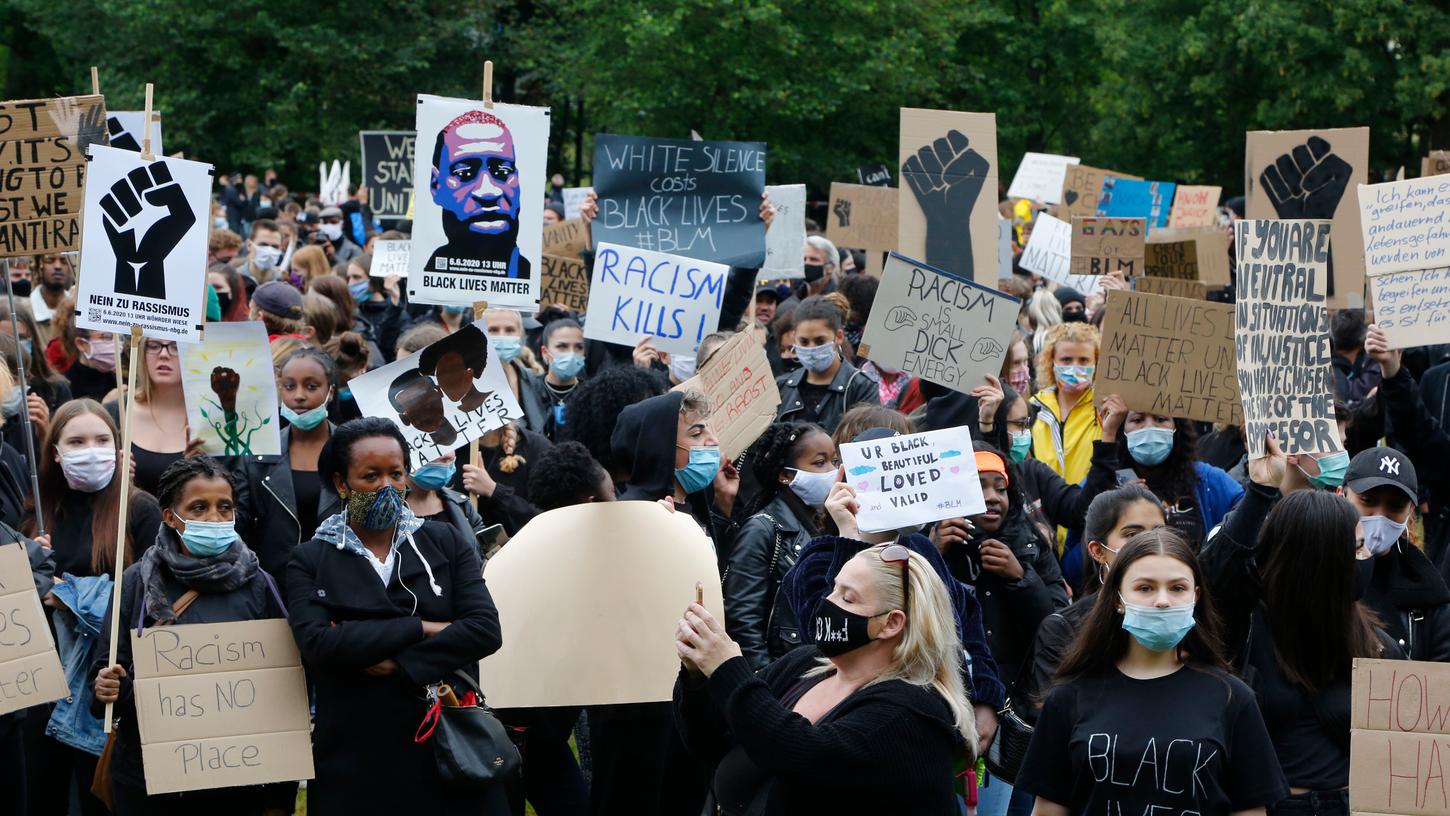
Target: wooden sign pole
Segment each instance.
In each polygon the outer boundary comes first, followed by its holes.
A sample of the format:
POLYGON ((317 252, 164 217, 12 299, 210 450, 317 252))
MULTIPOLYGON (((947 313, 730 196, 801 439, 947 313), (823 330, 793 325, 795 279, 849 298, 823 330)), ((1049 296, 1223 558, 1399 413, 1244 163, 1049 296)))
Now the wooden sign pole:
MULTIPOLYGON (((116 363, 113 370, 115 378, 119 423, 124 426, 126 414, 126 407, 124 383, 124 362, 121 351, 124 346, 121 334, 117 333, 112 335, 116 356, 116 363)), ((90 70, 91 74, 92 95, 100 95, 100 91, 97 66, 91 66, 90 70)))
MULTIPOLYGON (((116 546, 114 557, 114 566, 108 658, 115 665, 119 636, 122 583, 129 502, 129 493, 132 483, 131 472, 132 450, 131 446, 133 411, 125 411, 125 420, 122 425, 122 442, 117 465, 117 473, 121 479, 116 546)), ((137 371, 142 368, 141 355, 142 329, 138 326, 132 326, 130 338, 130 355, 132 362, 129 374, 128 389, 121 399, 128 399, 137 392, 137 371)), ((105 733, 110 733, 113 726, 113 704, 108 703, 104 714, 103 725, 105 733)))
POLYGON ((487 60, 484 64, 483 95, 482 98, 485 108, 493 108, 492 90, 493 64, 491 60, 487 60))
POLYGON ((141 158, 146 161, 153 161, 155 157, 151 149, 152 112, 153 108, 153 83, 147 83, 145 87, 145 100, 143 120, 143 138, 141 154, 141 158))

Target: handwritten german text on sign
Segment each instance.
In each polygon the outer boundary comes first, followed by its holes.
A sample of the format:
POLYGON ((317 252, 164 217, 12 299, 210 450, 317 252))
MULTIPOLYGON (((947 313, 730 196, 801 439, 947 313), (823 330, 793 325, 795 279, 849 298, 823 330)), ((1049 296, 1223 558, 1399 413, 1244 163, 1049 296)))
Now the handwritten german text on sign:
POLYGON ((308 779, 313 776, 307 687, 299 653, 285 618, 213 624, 154 626, 132 641, 136 704, 148 795, 308 779))
POLYGON ((1350 746, 1349 804, 1353 814, 1401 814, 1409 816, 1447 816, 1450 812, 1450 786, 1445 779, 1445 765, 1450 762, 1450 667, 1443 663, 1356 658, 1353 665, 1350 746))
POLYGON ((896 254, 891 253, 884 267, 878 291, 862 338, 861 353, 877 364, 895 368, 965 393, 985 383, 984 374, 1000 372, 1002 359, 1016 323, 1020 300, 896 254))
POLYGON ((1450 265, 1450 177, 1432 177, 1359 186, 1360 223, 1364 241, 1366 274, 1372 276, 1387 273, 1422 270, 1450 265))
POLYGON ((589 319, 584 327, 587 338, 633 346, 647 335, 656 338, 655 347, 670 353, 693 354, 704 336, 716 330, 729 269, 726 265, 601 242, 596 250, 589 291, 589 319))
POLYGON ((734 459, 746 450, 773 421, 781 399, 764 349, 752 332, 741 332, 734 335, 710 356, 707 362, 694 376, 677 386, 672 390, 699 390, 707 395, 711 411, 711 426, 719 440, 722 454, 726 459, 734 459))
POLYGON ((0 715, 65 697, 68 693, 65 675, 36 588, 25 546, 21 544, 0 545, 0 715))
POLYGON ((860 507, 857 519, 860 531, 878 532, 985 512, 970 434, 965 426, 945 429, 858 443, 846 443, 841 446, 841 456, 848 483, 854 487, 860 507))
POLYGON ((1238 298, 1235 306, 1237 371, 1243 403, 1246 441, 1251 459, 1265 455, 1265 434, 1274 434, 1285 453, 1329 453, 1343 449, 1333 410, 1332 350, 1328 334, 1327 268, 1331 227, 1327 221, 1242 220, 1235 223, 1238 275, 1238 298))
POLYGON ((1162 415, 1235 425, 1243 422, 1239 386, 1235 375, 1234 306, 1120 290, 1109 291, 1104 309, 1102 344, 1095 383, 1097 397, 1119 393, 1129 409, 1162 415))
POLYGON ((6 158, 0 175, 7 195, 0 199, 0 258, 80 249, 82 192, 88 171, 86 157, 90 144, 107 145, 107 117, 103 98, 99 95, 50 99, 5 101, 0 106, 0 148, 6 158))
POLYGON ((1450 267, 1379 275, 1369 278, 1374 308, 1374 320, 1384 332, 1390 348, 1404 348, 1450 342, 1450 267))

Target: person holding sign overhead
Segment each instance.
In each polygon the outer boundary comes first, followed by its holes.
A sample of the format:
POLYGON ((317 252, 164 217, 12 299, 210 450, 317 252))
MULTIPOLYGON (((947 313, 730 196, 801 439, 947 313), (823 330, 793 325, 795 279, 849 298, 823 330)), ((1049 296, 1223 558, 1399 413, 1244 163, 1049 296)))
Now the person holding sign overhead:
POLYGON ((812 422, 832 433, 845 412, 858 403, 879 404, 879 391, 876 383, 842 357, 841 347, 845 340, 844 325, 847 308, 841 295, 814 295, 803 300, 794 311, 794 356, 801 367, 776 379, 781 399, 777 419, 812 422))
POLYGON ((110 655, 103 644, 92 672, 95 678, 93 712, 99 715, 112 702, 121 725, 115 732, 109 767, 116 815, 184 813, 256 815, 270 808, 287 808, 295 797, 295 784, 205 790, 153 796, 147 796, 133 681, 132 640, 142 629, 160 625, 231 622, 286 617, 288 612, 270 576, 262 569, 256 555, 238 535, 234 525, 235 498, 232 477, 217 461, 204 455, 177 460, 160 475, 157 500, 163 507, 164 524, 154 543, 122 576, 121 633, 116 656, 110 655))
POLYGON ((418 519, 403 501, 410 467, 408 443, 395 423, 367 416, 337 427, 320 455, 319 474, 343 497, 343 510, 323 521, 314 538, 294 550, 287 569, 292 629, 315 688, 314 750, 316 778, 308 784, 308 810, 315 816, 374 812, 507 814, 504 786, 465 787, 443 781, 430 743, 413 741, 429 710, 423 687, 465 674, 476 687, 478 661, 501 647, 497 611, 484 583, 476 545, 451 525, 418 519))

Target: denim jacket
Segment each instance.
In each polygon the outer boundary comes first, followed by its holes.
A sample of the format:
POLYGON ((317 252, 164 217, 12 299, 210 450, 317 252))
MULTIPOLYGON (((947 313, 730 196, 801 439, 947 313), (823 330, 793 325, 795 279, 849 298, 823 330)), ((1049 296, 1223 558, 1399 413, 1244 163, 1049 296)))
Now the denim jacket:
POLYGON ((99 756, 106 741, 102 721, 91 713, 92 689, 89 672, 104 633, 101 628, 111 600, 112 580, 110 575, 77 577, 67 573, 52 591, 62 605, 54 614, 57 647, 64 666, 69 695, 56 703, 46 729, 48 735, 66 745, 99 756))

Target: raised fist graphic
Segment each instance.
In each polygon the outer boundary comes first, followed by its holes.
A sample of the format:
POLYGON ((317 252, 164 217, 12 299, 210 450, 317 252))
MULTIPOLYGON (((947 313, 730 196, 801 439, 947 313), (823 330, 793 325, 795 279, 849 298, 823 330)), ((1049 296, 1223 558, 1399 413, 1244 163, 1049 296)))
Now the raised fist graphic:
POLYGON ((944 136, 921 148, 902 165, 902 174, 910 185, 926 218, 926 263, 970 279, 974 276, 970 227, 971 212, 982 190, 990 165, 982 155, 969 147, 968 137, 953 128, 944 136))
POLYGON ((110 146, 135 152, 141 152, 141 146, 134 135, 126 131, 119 118, 113 115, 108 118, 107 126, 110 137, 110 146))
POLYGON ((838 217, 838 227, 846 227, 850 225, 851 203, 848 199, 839 199, 834 203, 833 212, 838 217))
POLYGON ((1347 162, 1333 153, 1331 145, 1322 138, 1313 135, 1306 143, 1279 157, 1261 173, 1259 181, 1280 219, 1332 219, 1351 178, 1352 168, 1347 162))
POLYGON ((159 160, 133 170, 115 183, 99 202, 106 215, 102 220, 116 260, 115 292, 122 294, 161 299, 166 298, 165 261, 197 219, 187 201, 182 187, 174 181, 165 160, 159 160), (138 236, 135 227, 127 229, 127 224, 149 207, 162 208, 166 211, 153 223, 143 236, 138 236))
POLYGON ((236 409, 236 402, 237 394, 240 383, 240 374, 234 370, 226 367, 216 367, 211 371, 210 383, 212 391, 217 395, 219 403, 226 413, 234 413, 236 409))

